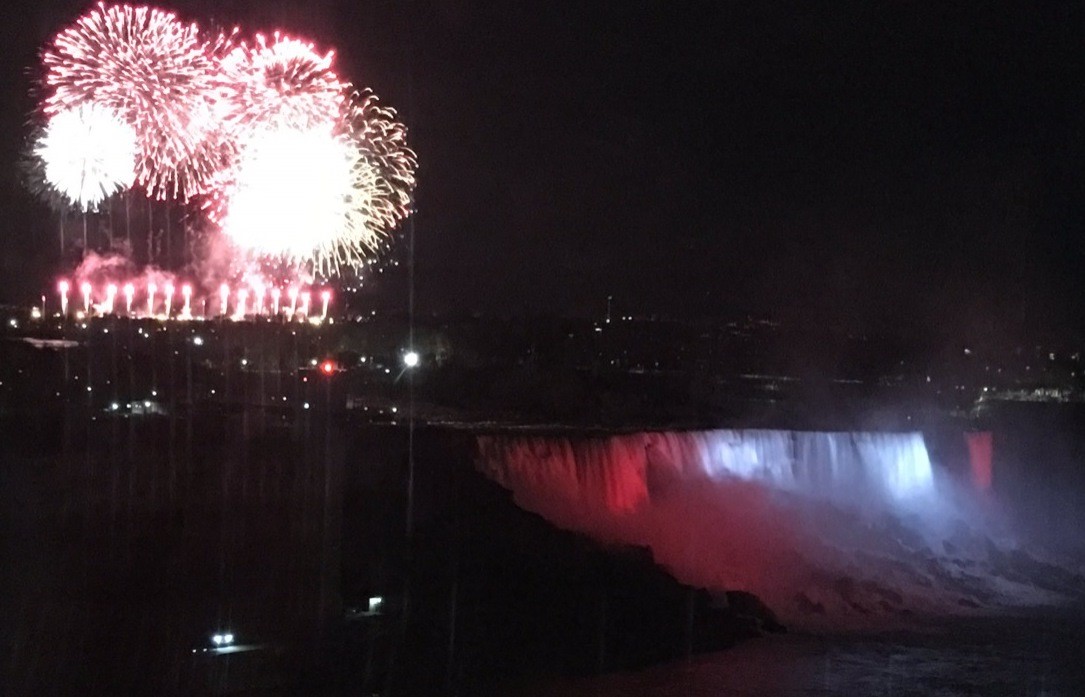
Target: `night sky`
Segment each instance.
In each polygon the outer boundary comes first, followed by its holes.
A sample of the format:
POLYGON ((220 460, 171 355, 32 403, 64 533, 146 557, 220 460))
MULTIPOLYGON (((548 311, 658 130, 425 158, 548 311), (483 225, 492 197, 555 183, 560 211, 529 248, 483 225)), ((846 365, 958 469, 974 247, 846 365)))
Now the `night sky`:
MULTIPOLYGON (((418 304, 422 311, 598 315, 611 294, 619 312, 701 317, 751 312, 793 321, 951 335, 958 332, 1028 336, 1031 331, 1078 337, 1085 324, 1082 157, 1085 152, 1085 7, 1073 1, 1019 5, 832 3, 511 2, 421 1, 205 2, 169 4, 187 17, 265 28, 281 26, 338 49, 343 73, 374 90, 404 115, 422 163, 416 223, 418 304)), ((28 78, 38 45, 78 14, 83 4, 47 1, 9 10, 4 22, 2 163, 3 253, 0 297, 30 296, 25 275, 50 270, 51 219, 16 184, 13 162, 25 136, 28 78)), ((403 294, 403 285, 388 278, 379 291, 403 294)))

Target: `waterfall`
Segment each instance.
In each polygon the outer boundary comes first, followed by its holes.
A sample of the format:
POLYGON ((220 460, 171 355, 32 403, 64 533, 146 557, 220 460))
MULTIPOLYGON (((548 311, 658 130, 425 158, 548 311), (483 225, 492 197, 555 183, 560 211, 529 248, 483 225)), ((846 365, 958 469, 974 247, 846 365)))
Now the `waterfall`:
POLYGON ((511 490, 529 489, 534 495, 559 497, 588 506, 601 506, 612 511, 631 511, 651 499, 652 483, 678 479, 703 478, 717 481, 735 479, 762 482, 774 488, 833 499, 870 496, 902 502, 919 500, 933 491, 934 479, 930 460, 921 433, 893 433, 803 432, 764 430, 715 430, 699 432, 659 432, 619 435, 603 439, 571 440, 567 438, 481 436, 478 440, 481 468, 493 479, 511 490))
POLYGON ((1081 580, 1023 553, 990 506, 991 434, 961 434, 971 463, 960 480, 933 464, 922 433, 814 432, 771 430, 713 430, 708 431, 632 433, 599 438, 485 435, 477 437, 477 466, 486 476, 512 492, 517 504, 561 527, 581 532, 607 543, 633 544, 650 548, 655 559, 681 581, 717 590, 746 590, 757 594, 794 623, 816 625, 822 622, 977 611, 1004 607, 1061 602, 1081 580))

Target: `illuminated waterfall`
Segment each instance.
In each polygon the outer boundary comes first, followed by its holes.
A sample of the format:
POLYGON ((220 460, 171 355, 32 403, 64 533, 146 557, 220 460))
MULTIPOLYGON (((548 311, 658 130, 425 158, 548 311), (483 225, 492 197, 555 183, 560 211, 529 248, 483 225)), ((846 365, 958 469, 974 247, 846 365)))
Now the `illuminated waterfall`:
POLYGON ((632 510, 650 498, 650 482, 678 478, 736 479, 762 482, 773 487, 807 495, 836 499, 873 496, 903 503, 931 493, 935 481, 922 433, 803 432, 768 430, 716 430, 699 432, 656 432, 612 436, 604 439, 580 439, 533 437, 479 437, 480 466, 491 478, 515 492, 525 488, 589 505, 601 505, 613 511, 632 510))
POLYGON ((588 438, 489 435, 477 437, 477 466, 486 476, 512 492, 516 503, 556 524, 605 542, 648 547, 657 561, 681 581, 711 589, 753 591, 790 622, 806 626, 877 623, 929 614, 977 612, 982 609, 1061 602, 1062 591, 1053 593, 1050 568, 1038 560, 1026 560, 990 497, 991 442, 989 434, 970 434, 967 441, 973 476, 958 477, 933 466, 922 433, 810 432, 767 430, 715 430, 694 432, 651 432, 588 438))

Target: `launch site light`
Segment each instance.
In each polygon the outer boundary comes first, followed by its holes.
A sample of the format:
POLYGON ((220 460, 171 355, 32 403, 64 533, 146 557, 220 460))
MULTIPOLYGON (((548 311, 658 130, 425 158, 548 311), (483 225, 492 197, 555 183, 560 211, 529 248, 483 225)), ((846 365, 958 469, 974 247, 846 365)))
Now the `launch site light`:
POLYGON ((403 364, 408 368, 413 368, 419 365, 420 357, 416 351, 410 350, 403 355, 403 364))
POLYGON ((372 614, 377 614, 381 612, 384 600, 382 596, 374 596, 368 598, 368 612, 372 614))
POLYGON ((336 364, 331 360, 325 360, 321 365, 321 369, 324 374, 329 375, 333 374, 336 369, 336 364))

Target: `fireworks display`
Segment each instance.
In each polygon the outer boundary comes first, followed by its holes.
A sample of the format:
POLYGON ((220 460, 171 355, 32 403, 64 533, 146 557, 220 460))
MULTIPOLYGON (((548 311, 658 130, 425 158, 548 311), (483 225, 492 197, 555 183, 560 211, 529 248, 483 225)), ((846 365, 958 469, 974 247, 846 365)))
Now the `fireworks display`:
POLYGON ((215 171, 220 157, 214 109, 214 79, 218 72, 213 45, 203 41, 196 24, 184 24, 172 13, 145 7, 99 5, 61 33, 43 53, 48 94, 43 108, 48 115, 90 102, 116 111, 136 130, 139 146, 136 169, 140 182, 152 196, 186 199, 202 191, 204 182, 215 171))
POLYGON ((334 244, 348 217, 354 182, 352 175, 357 153, 346 137, 336 137, 328 127, 303 130, 290 128, 270 128, 253 133, 242 149, 233 184, 223 193, 221 226, 226 235, 243 248, 259 255, 284 258, 295 261, 322 254, 326 247, 334 244))
POLYGON ((255 128, 284 127, 295 129, 319 128, 336 123, 340 118, 349 84, 342 82, 332 69, 334 53, 318 54, 312 44, 276 33, 270 42, 263 35, 258 35, 254 46, 242 43, 231 50, 221 62, 219 97, 223 106, 221 115, 231 130, 238 131, 255 128))
MULTIPOLYGON (((194 320, 210 319, 218 317, 239 320, 259 318, 318 323, 328 318, 332 292, 327 289, 320 290, 321 312, 310 316, 309 300, 311 293, 308 286, 301 292, 296 286, 289 289, 291 305, 279 305, 282 289, 278 286, 267 288, 258 282, 233 288, 228 284, 222 284, 216 299, 204 296, 196 297, 193 285, 186 282, 177 287, 171 280, 162 288, 153 281, 140 278, 125 281, 122 286, 115 282, 97 283, 84 281, 79 284, 82 302, 79 318, 115 314, 135 318, 194 320), (123 294, 123 310, 118 299, 123 294), (274 300, 270 304, 264 300, 269 296, 274 300), (301 303, 295 302, 300 293, 301 303)), ((56 288, 62 315, 69 314, 69 295, 72 285, 66 280, 61 280, 56 288)))
POLYGON ((73 108, 57 112, 50 117, 43 134, 34 147, 34 153, 43 163, 45 180, 72 204, 84 210, 95 208, 106 198, 131 186, 135 178, 136 140, 135 130, 109 109, 94 103, 84 103, 73 108))
MULTIPOLYGON (((243 39, 237 30, 228 35, 211 34, 167 11, 142 6, 98 4, 56 36, 43 50, 39 133, 32 147, 43 185, 83 211, 94 209, 110 196, 137 185, 151 198, 185 202, 196 197, 209 222, 208 235, 219 235, 233 252, 232 282, 273 268, 289 270, 290 277, 278 279, 288 293, 299 279, 331 276, 359 269, 390 242, 397 226, 410 214, 417 162, 406 142, 406 127, 369 92, 359 92, 336 72, 334 52, 280 32, 243 39)), ((261 292, 230 303, 244 315, 254 307, 279 305, 280 290, 276 288, 273 302, 261 292)), ((125 284, 122 306, 128 311, 155 302, 155 287, 149 286, 146 300, 136 301, 125 284)))

